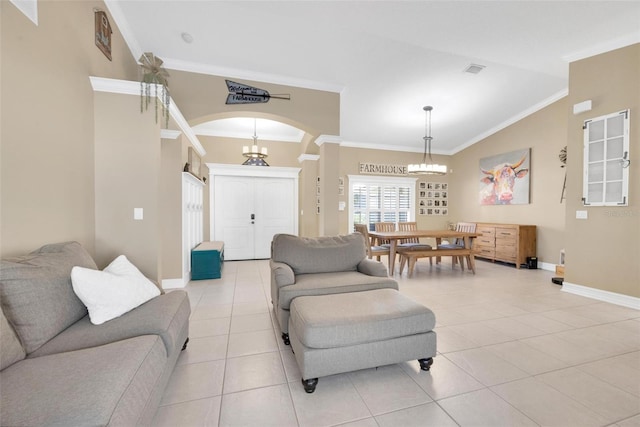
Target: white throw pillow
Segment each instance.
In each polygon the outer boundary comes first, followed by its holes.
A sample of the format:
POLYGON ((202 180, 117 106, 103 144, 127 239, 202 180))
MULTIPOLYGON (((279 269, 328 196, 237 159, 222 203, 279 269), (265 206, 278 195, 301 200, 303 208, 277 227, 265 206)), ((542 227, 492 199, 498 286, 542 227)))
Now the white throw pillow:
POLYGON ((75 293, 86 306, 92 323, 98 325, 118 317, 161 294, 159 288, 141 273, 125 256, 121 255, 102 271, 75 266, 71 272, 72 285, 75 293))

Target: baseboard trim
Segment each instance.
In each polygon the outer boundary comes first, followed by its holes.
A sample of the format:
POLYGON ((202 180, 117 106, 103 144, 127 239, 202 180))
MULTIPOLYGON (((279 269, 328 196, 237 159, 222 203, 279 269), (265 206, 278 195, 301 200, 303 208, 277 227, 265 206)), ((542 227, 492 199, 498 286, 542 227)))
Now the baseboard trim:
POLYGON ((565 281, 562 286, 562 291, 581 296, 630 308, 640 310, 640 298, 598 289, 588 287, 571 283, 565 281))
POLYGON ((543 262, 539 262, 538 264, 538 268, 546 271, 550 271, 555 272, 556 270, 556 264, 543 262))
POLYGON ((177 279, 166 279, 162 280, 162 288, 165 289, 174 289, 183 288, 187 285, 186 284, 183 279, 179 278, 175 278, 177 279))

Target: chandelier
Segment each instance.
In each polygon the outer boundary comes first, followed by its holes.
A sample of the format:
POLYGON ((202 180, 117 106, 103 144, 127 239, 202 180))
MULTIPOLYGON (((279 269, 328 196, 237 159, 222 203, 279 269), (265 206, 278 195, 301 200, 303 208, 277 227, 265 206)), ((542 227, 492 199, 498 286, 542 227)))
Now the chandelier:
POLYGON ((426 106, 422 108, 426 113, 425 135, 424 140, 424 152, 421 164, 409 164, 407 169, 409 174, 420 174, 443 175, 447 174, 447 166, 433 163, 431 152, 431 143, 433 139, 431 135, 431 112, 434 108, 431 106, 426 106), (429 163, 427 163, 427 153, 429 158, 429 163))
POLYGON ((266 147, 259 148, 257 140, 257 119, 254 118, 254 127, 253 144, 251 147, 247 146, 243 146, 243 156, 248 159, 242 165, 257 166, 270 166, 264 159, 268 156, 266 147))

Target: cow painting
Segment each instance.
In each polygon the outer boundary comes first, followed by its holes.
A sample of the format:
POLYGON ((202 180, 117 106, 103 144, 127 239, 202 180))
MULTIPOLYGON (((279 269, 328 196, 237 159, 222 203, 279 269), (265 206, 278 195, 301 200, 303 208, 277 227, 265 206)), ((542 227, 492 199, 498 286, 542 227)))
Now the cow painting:
POLYGON ((528 149, 489 158, 481 159, 480 166, 480 205, 504 205, 528 203, 529 199, 528 161, 529 155, 528 149))

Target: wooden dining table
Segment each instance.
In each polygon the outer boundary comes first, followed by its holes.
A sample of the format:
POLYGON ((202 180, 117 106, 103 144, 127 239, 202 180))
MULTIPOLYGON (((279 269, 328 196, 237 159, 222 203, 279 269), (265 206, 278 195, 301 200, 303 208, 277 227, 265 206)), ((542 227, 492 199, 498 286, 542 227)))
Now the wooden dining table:
MULTIPOLYGON (((372 239, 376 240, 376 244, 379 245, 381 241, 389 241, 390 247, 390 253, 388 258, 389 266, 389 274, 393 276, 394 272, 395 261, 398 242, 403 239, 414 238, 432 238, 436 240, 436 248, 433 249, 434 256, 438 256, 438 252, 437 245, 441 244, 443 239, 450 241, 457 239, 463 239, 465 249, 471 250, 473 239, 479 236, 479 233, 464 232, 452 230, 413 230, 409 231, 369 231, 369 235, 372 239)), ((471 251, 470 259, 472 271, 475 271, 475 260, 471 251)))

